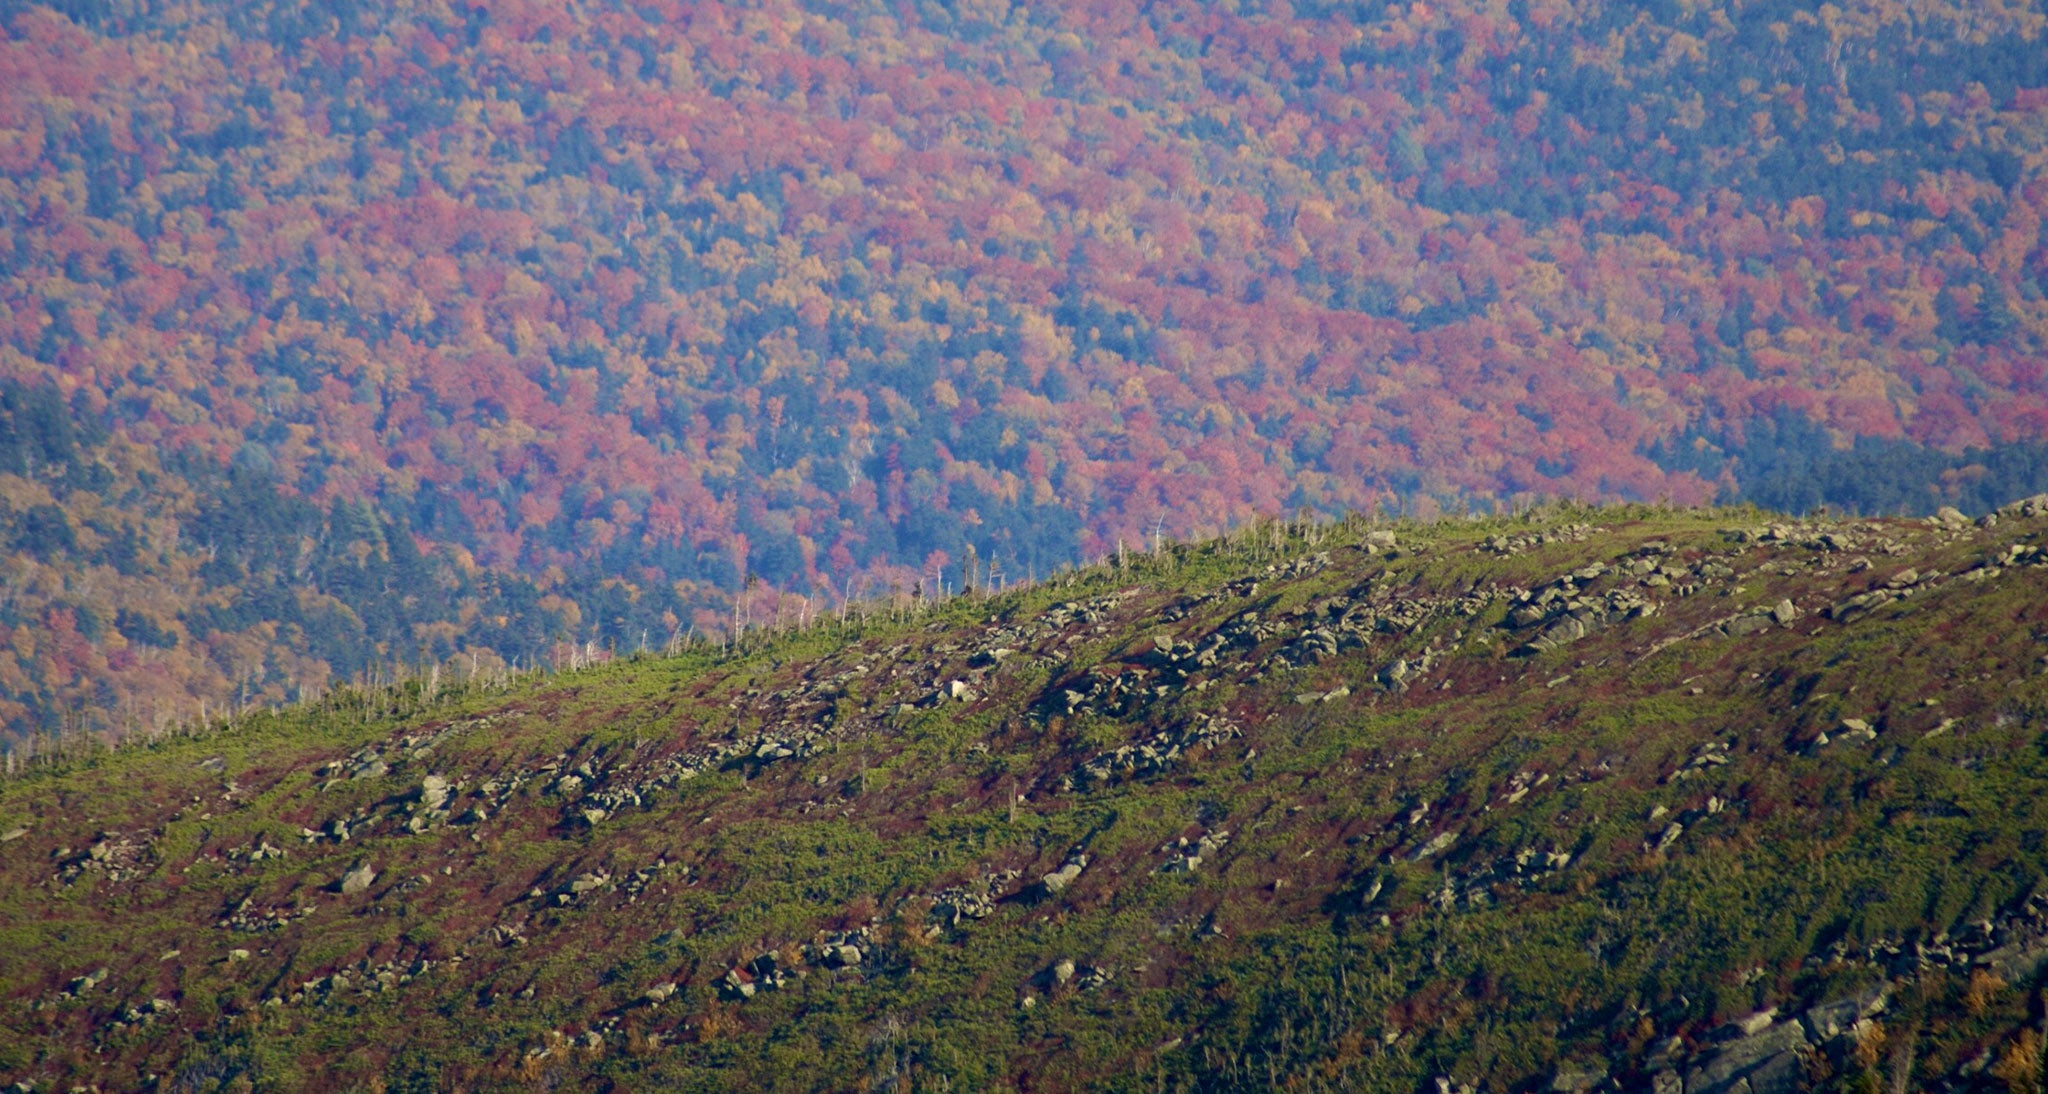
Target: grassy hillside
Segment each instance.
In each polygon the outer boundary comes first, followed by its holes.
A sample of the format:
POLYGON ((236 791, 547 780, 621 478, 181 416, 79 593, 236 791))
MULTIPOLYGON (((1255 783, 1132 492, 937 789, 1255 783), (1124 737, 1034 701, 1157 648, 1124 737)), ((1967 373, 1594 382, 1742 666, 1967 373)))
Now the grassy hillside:
POLYGON ((1168 547, 1019 591, 884 605, 726 651, 703 648, 494 685, 424 681, 27 770, 0 788, 0 1079, 44 1089, 1236 1089, 2037 1089, 2044 1015, 2035 968, 2047 957, 2048 497, 1985 521, 1783 521, 1750 510, 1580 509, 1428 525, 1258 525, 1219 542, 1168 547))

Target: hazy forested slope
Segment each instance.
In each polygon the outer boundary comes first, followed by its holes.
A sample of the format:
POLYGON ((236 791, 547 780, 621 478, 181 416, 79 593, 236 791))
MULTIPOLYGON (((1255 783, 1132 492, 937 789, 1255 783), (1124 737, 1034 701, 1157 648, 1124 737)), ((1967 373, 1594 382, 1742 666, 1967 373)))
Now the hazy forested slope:
POLYGON ((0 21, 0 526, 9 546, 0 616, 0 713, 10 730, 150 724, 215 704, 281 699, 393 660, 543 656, 558 639, 635 644, 725 626, 751 574, 768 615, 777 589, 815 598, 902 583, 974 554, 1019 577, 1157 535, 1191 535, 1278 510, 1486 504, 1546 495, 1694 500, 1740 492, 1786 506, 1984 510, 2048 478, 2048 249, 2048 56, 2038 4, 1204 3, 1115 4, 281 3, 2 1, 0 21))

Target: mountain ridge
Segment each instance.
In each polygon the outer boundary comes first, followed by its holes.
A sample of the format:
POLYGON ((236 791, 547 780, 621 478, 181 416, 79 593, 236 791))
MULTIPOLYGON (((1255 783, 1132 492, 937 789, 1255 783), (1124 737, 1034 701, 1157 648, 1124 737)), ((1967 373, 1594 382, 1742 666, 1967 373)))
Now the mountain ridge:
POLYGON ((168 1089, 510 1088, 529 1084, 806 1087, 1111 1086, 1548 1089, 1966 1089, 2040 1081, 2038 967, 2048 950, 2040 782, 2048 779, 2048 496, 1971 520, 1789 520, 1753 510, 1563 507, 1439 523, 1271 522, 1200 544, 1166 544, 1020 590, 877 603, 725 650, 699 645, 538 679, 416 680, 85 757, 0 784, 1 1079, 168 1089))

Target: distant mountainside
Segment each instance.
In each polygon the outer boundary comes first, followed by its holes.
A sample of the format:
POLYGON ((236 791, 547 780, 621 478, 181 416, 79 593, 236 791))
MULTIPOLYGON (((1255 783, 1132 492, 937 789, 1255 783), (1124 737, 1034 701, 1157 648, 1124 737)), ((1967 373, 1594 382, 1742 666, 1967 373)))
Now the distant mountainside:
POLYGON ((43 758, 0 784, 0 1080, 35 1090, 850 1089, 1213 1089, 1737 1092, 2040 1089, 2048 918, 2048 495, 1984 520, 1790 520, 1747 509, 1549 508, 1515 519, 1248 525, 1227 539, 1140 552, 1027 589, 882 603, 752 636, 537 678, 430 676, 118 749, 43 758))
POLYGON ((1492 3, 676 3, 0 0, 0 543, 0 714, 10 734, 153 728, 212 709, 285 701, 395 663, 533 660, 573 642, 630 649, 772 613, 868 592, 930 580, 968 555, 1023 578, 1158 538, 1216 534, 1258 515, 1513 506, 1554 496, 1924 513, 1949 503, 1974 514, 2048 487, 2048 245, 2048 46, 2038 5, 1946 2, 1492 3))

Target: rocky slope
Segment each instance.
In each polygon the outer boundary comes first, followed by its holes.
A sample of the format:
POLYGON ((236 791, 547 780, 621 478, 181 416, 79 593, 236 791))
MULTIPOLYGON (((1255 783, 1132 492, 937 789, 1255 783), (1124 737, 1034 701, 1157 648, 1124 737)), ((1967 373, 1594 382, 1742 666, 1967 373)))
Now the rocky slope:
POLYGON ((33 1089, 1258 1088, 1432 1090, 2036 1089, 2043 1043, 2037 973, 2048 953, 2048 497, 1975 521, 1786 521, 1748 510, 1578 509, 1430 525, 1263 525, 999 594, 883 605, 726 651, 701 648, 539 679, 412 682, 19 772, 0 791, 0 1080, 33 1089))

